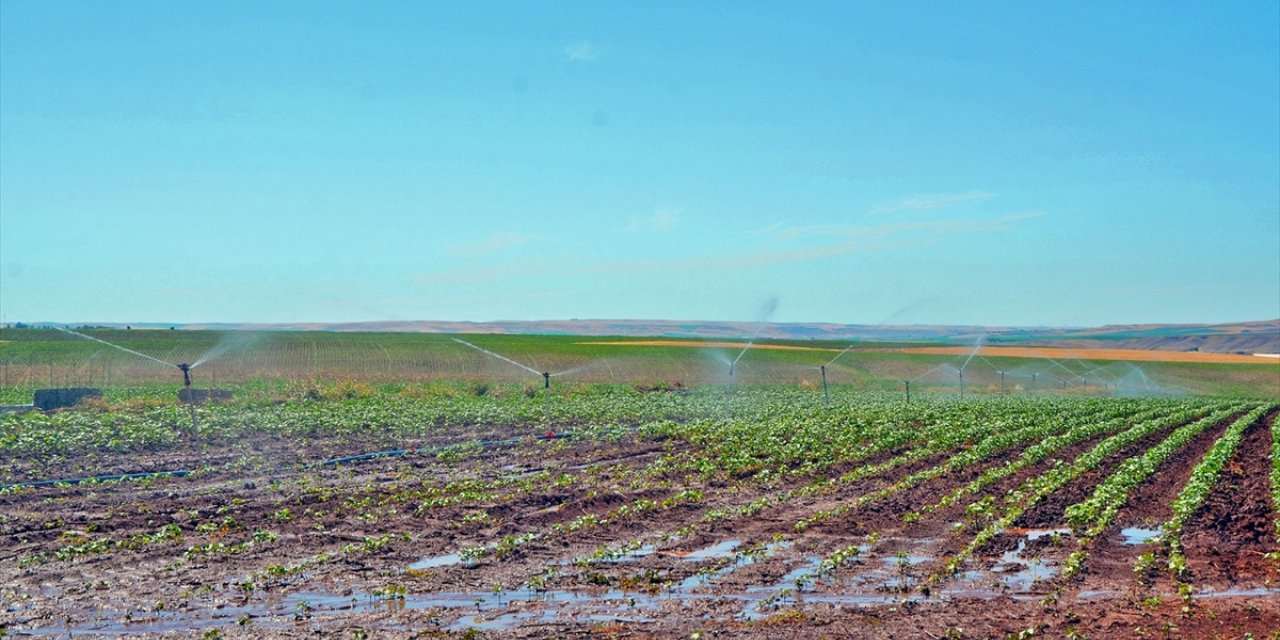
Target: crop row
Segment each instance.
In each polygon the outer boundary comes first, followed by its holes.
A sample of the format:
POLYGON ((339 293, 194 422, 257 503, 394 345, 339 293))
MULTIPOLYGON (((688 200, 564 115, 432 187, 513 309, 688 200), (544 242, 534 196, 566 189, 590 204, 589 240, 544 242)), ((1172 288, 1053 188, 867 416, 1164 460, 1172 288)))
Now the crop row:
MULTIPOLYGON (((965 511, 981 513, 993 520, 977 533, 963 549, 947 561, 945 571, 932 576, 930 582, 938 582, 959 570, 960 566, 997 535, 1012 525, 1028 510, 1073 480, 1096 468, 1111 455, 1140 440, 1173 424, 1183 423, 1204 415, 1205 411, 1200 405, 1187 405, 1169 414, 1140 423, 1101 442, 1069 463, 1058 461, 1046 472, 1030 478, 1006 495, 1001 505, 997 506, 988 500, 971 503, 965 511)), ((1199 421, 1211 424, 1229 415, 1234 410, 1230 408, 1218 408, 1199 421)))
POLYGON ((1141 455, 1127 460, 1109 477, 1097 486, 1089 498, 1067 507, 1065 514, 1066 520, 1079 535, 1077 541, 1080 548, 1069 556, 1064 565, 1064 576, 1070 577, 1081 570, 1094 538, 1106 529, 1119 511, 1127 502, 1130 492, 1152 475, 1170 457, 1207 429, 1212 427, 1218 422, 1207 418, 1177 429, 1161 442, 1141 455))
POLYGON ((1258 407, 1236 420, 1214 444, 1193 470, 1187 482, 1172 503, 1172 517, 1161 526, 1161 540, 1167 553, 1169 570, 1178 578, 1185 577, 1186 567, 1180 539, 1184 525, 1200 508, 1216 483, 1220 472, 1234 453, 1243 437, 1245 430, 1252 426, 1274 407, 1264 405, 1258 407))

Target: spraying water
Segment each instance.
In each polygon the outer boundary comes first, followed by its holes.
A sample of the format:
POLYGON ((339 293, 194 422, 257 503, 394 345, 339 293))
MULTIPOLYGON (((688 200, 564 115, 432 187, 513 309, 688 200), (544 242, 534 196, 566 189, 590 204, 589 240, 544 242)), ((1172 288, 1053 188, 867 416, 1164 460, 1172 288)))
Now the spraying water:
POLYGON ((933 367, 921 374, 906 382, 915 382, 937 371, 943 371, 948 370, 952 372, 959 373, 959 370, 952 365, 947 363, 943 363, 933 367))
POLYGON ((161 364, 172 367, 177 365, 115 344, 87 335, 61 327, 54 327, 54 328, 69 334, 93 341, 161 364))
POLYGON ((455 337, 454 341, 470 347, 488 355, 518 367, 537 376, 543 376, 545 372, 540 372, 532 368, 506 357, 475 345, 455 337))
POLYGON ((773 296, 765 301, 761 307, 757 315, 758 319, 758 325, 755 331, 739 354, 734 358, 730 364, 730 376, 732 377, 733 368, 737 363, 741 359, 763 332, 767 326, 770 319, 776 310, 778 302, 778 296, 773 296))
POLYGON ((223 335, 222 339, 190 365, 192 369, 196 368, 210 361, 218 358, 234 350, 243 348, 257 340, 258 336, 254 334, 248 334, 240 332, 230 332, 223 335))
POLYGON ((963 377, 963 372, 971 360, 978 355, 982 345, 982 342, 985 336, 979 336, 973 348, 959 370, 961 377, 963 377))
POLYGON ((825 363, 822 367, 830 366, 834 363, 846 353, 854 347, 856 343, 851 343, 842 350, 834 357, 825 363))
POLYGON ((176 367, 183 373, 184 386, 187 392, 187 397, 192 423, 193 434, 198 438, 199 431, 195 407, 195 400, 191 390, 190 370, 195 366, 184 363, 180 364, 174 364, 100 339, 60 327, 55 327, 64 332, 97 342, 158 363, 167 366, 176 367))
POLYGON ((544 420, 550 423, 550 381, 554 374, 547 372, 540 372, 519 362, 480 347, 455 337, 455 341, 470 347, 498 359, 511 364, 543 378, 544 382, 544 420))

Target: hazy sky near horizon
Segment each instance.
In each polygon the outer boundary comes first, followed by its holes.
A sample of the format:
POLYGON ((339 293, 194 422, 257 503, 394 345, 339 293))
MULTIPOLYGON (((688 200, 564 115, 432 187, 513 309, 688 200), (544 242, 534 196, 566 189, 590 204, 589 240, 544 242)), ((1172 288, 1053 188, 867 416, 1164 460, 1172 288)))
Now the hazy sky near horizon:
POLYGON ((754 320, 763 300, 779 299, 773 321, 1038 325, 1256 320, 1280 317, 1280 2, 1251 2, 98 2, 4 0, 0 2, 0 314, 12 321, 300 321, 644 318, 754 320))

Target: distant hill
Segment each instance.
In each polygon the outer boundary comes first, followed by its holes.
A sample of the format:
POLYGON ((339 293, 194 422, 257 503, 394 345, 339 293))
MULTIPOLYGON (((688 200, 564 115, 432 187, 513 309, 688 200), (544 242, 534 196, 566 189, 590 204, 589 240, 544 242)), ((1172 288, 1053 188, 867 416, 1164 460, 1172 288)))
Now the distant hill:
MULTIPOLYGON (((470 322, 434 321, 393 321, 341 323, 201 323, 183 324, 133 323, 135 328, 165 328, 221 330, 290 330, 449 333, 482 333, 742 339, 759 334, 761 338, 799 340, 861 341, 910 341, 956 343, 1016 344, 1034 346, 1135 349, 1232 353, 1280 353, 1280 319, 1226 324, 1146 325, 1111 325, 1093 328, 1059 328, 933 325, 886 326, 825 323, 771 323, 764 326, 751 322, 574 319, 570 320, 470 322)), ((114 323, 102 326, 125 326, 114 323)))

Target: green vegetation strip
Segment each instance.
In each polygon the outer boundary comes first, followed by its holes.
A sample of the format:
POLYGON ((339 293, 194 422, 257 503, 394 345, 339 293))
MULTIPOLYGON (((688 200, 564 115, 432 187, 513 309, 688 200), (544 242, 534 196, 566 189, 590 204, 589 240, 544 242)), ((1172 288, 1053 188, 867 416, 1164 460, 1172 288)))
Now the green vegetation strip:
POLYGON ((1132 490, 1145 481, 1174 454, 1203 432, 1215 425, 1219 421, 1207 418, 1178 429, 1164 440, 1140 456, 1125 461, 1120 468, 1098 486, 1090 497, 1079 503, 1067 507, 1065 514, 1067 522, 1078 532, 1082 533, 1077 541, 1080 548, 1069 556, 1064 564, 1064 576, 1069 577, 1081 572, 1094 538, 1108 527, 1121 508, 1125 505, 1132 490))
POLYGON ((1186 567, 1180 539, 1184 525, 1201 507, 1214 486, 1221 471, 1237 449, 1245 431, 1275 407, 1265 405, 1256 408, 1235 421, 1197 464, 1187 482, 1172 503, 1173 517, 1161 526, 1161 540, 1165 546, 1168 556, 1168 569, 1178 578, 1185 577, 1186 567))
MULTIPOLYGON (((1276 514, 1275 527, 1276 538, 1280 543, 1280 420, 1273 415, 1271 426, 1272 441, 1271 470, 1271 485, 1273 506, 1276 514)), ((1280 565, 1280 558, 1276 561, 1280 565)))
MULTIPOLYGON (((1009 527, 1029 509, 1073 480, 1096 468, 1109 456, 1153 433, 1172 425, 1194 419, 1205 414, 1200 404, 1189 404, 1167 416, 1146 421, 1103 441, 1068 464, 1059 462, 1044 473, 1030 478, 1006 496, 1003 502, 1003 514, 996 518, 994 514, 1000 510, 990 498, 968 505, 966 512, 971 516, 995 517, 988 525, 978 532, 962 550, 947 560, 944 571, 933 575, 928 582, 936 584, 957 572, 964 563, 992 539, 1009 527)), ((1220 408, 1198 421, 1184 428, 1206 428, 1231 414, 1234 408, 1220 408)))
POLYGON ((1062 449, 1098 436, 1112 433, 1130 424, 1147 421, 1168 413, 1169 408, 1163 407, 1138 414, 1102 421, 1086 421, 1071 428, 1065 432, 1051 436, 1027 449, 1022 456, 1003 465, 985 470, 980 476, 971 482, 956 489, 936 503, 925 507, 922 511, 933 512, 959 502, 963 497, 975 494, 988 486, 1013 474, 1028 466, 1040 463, 1051 455, 1062 449))

